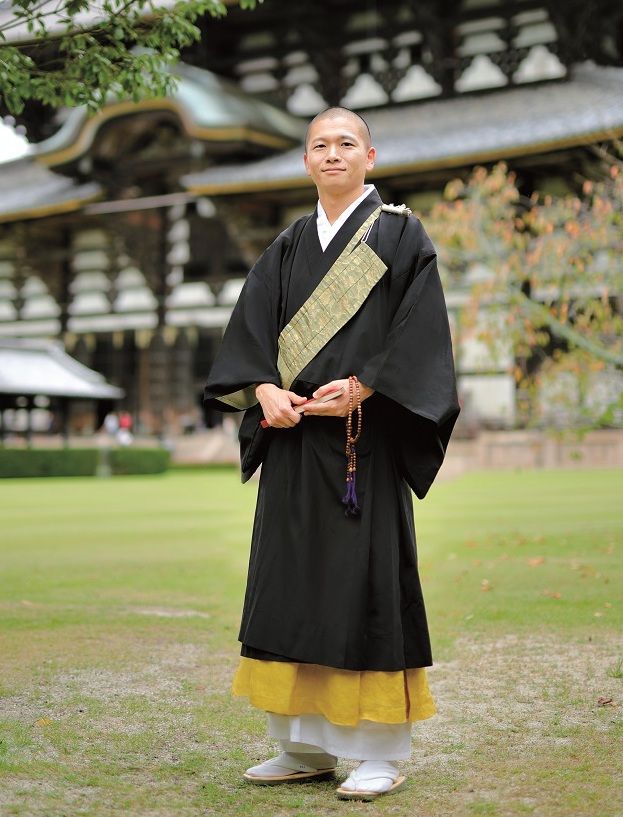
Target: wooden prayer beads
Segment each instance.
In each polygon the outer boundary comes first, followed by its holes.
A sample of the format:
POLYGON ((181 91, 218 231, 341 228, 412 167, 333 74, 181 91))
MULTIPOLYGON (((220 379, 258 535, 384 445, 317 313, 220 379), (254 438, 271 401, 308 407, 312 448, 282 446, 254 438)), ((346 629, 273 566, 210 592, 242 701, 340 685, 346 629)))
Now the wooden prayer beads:
POLYGON ((342 500, 346 507, 345 512, 347 516, 357 516, 360 512, 356 492, 356 471, 357 465, 356 444, 361 435, 362 427, 362 409, 360 384, 356 376, 352 375, 349 378, 349 394, 348 413, 346 419, 346 444, 345 451, 347 459, 346 492, 342 500), (353 436, 353 415, 356 410, 357 414, 356 432, 353 436))

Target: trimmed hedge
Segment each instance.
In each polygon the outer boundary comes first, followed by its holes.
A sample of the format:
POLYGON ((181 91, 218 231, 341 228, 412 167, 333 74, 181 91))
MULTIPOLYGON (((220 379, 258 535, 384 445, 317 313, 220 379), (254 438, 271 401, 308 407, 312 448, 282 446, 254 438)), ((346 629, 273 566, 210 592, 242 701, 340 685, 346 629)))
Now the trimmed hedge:
POLYGON ((113 474, 145 474, 162 473, 168 469, 170 458, 170 452, 164 448, 128 448, 111 449, 109 453, 109 463, 113 474))
POLYGON ((25 477, 76 476, 89 476, 95 474, 99 457, 99 449, 20 449, 2 448, 0 452, 0 478, 25 477))
MULTIPOLYGON (((105 465, 101 449, 96 448, 76 448, 38 449, 0 448, 0 478, 68 476, 95 476, 98 472, 98 466, 105 465)), ((163 448, 126 448, 108 450, 107 462, 111 473, 120 475, 161 473, 167 470, 170 457, 169 451, 163 448)))

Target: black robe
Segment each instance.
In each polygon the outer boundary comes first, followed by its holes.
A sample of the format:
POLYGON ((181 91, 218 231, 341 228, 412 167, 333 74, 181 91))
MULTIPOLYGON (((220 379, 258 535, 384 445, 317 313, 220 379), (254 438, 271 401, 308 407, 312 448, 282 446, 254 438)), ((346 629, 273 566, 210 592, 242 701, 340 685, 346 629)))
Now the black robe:
MULTIPOLYGON (((240 635, 243 656, 266 659, 313 663, 343 669, 394 671, 433 664, 426 616, 418 572, 411 491, 424 498, 440 466, 459 411, 447 313, 432 244, 418 218, 382 212, 366 241, 388 267, 359 310, 300 373, 290 390, 307 397, 320 385, 355 374, 376 392, 363 403, 363 433, 358 443, 357 494, 362 509, 359 517, 346 517, 342 501, 346 470, 344 418, 307 416, 292 429, 260 429, 261 406, 247 409, 240 431, 243 482, 263 462, 257 499, 247 586, 240 635)), ((316 213, 297 220, 275 240, 251 269, 205 387, 205 401, 222 410, 232 410, 218 398, 257 383, 282 384, 277 369, 277 335, 314 290, 358 228, 382 202, 374 190, 356 208, 323 253, 317 236, 316 213)))

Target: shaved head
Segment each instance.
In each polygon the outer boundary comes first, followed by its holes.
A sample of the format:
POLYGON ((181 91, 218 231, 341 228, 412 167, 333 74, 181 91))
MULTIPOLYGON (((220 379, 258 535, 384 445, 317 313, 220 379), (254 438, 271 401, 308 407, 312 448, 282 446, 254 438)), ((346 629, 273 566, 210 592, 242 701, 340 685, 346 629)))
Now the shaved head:
POLYGON ((367 148, 371 147, 371 136, 369 127, 365 120, 358 113, 346 108, 337 106, 331 107, 319 113, 312 119, 307 128, 305 139, 305 144, 306 150, 309 139, 310 129, 316 124, 326 119, 331 120, 341 118, 347 118, 351 120, 359 132, 367 148))

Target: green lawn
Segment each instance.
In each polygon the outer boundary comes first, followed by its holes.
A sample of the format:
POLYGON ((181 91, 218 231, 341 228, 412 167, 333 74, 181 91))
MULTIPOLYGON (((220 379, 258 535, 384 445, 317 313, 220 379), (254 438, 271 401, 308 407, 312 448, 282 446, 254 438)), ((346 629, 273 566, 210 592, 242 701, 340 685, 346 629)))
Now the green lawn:
POLYGON ((266 739, 263 716, 229 695, 228 688, 237 655, 237 636, 256 486, 241 486, 234 470, 172 472, 164 476, 92 479, 4 480, 0 483, 0 814, 39 817, 126 815, 285 815, 305 817, 375 811, 398 815, 542 815, 546 817, 622 817, 620 771, 623 693, 623 471, 557 471, 475 474, 435 486, 424 503, 416 503, 419 557, 436 663, 429 676, 440 714, 415 727, 413 760, 405 766, 410 786, 401 794, 370 805, 338 802, 330 783, 262 789, 243 784, 239 773, 273 751, 266 739))

